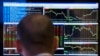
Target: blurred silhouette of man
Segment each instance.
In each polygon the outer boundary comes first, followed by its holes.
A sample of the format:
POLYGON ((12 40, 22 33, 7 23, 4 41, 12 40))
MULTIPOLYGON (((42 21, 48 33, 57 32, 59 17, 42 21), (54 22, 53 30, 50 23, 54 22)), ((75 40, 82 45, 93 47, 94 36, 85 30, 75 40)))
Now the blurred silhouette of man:
POLYGON ((18 53, 19 53, 23 56, 53 56, 53 55, 55 51, 58 46, 58 37, 56 36, 54 36, 54 28, 53 24, 50 19, 50 18, 47 17, 47 16, 40 14, 30 14, 28 15, 27 15, 21 20, 17 26, 17 29, 18 37, 16 41, 16 45, 18 53))

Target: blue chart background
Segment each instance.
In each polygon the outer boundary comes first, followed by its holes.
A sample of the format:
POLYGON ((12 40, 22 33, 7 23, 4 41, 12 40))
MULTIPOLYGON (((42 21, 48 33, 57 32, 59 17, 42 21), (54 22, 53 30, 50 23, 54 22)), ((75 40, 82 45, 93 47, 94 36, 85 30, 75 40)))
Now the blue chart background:
POLYGON ((3 12, 4 16, 4 20, 3 18, 4 22, 19 22, 20 21, 20 17, 21 18, 24 16, 23 13, 26 14, 25 8, 26 10, 25 6, 23 9, 22 6, 20 10, 20 7, 4 7, 4 14, 3 12), (22 11, 23 11, 23 12, 22 13, 22 11), (19 14, 19 12, 20 12, 20 13, 19 14))

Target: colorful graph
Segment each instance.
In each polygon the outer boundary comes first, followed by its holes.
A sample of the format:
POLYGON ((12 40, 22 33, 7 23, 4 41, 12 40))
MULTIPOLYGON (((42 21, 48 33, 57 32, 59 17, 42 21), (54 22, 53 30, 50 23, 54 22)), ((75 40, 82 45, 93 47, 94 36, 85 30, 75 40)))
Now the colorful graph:
MULTIPOLYGON (((96 42, 97 43, 98 40, 98 25, 94 25, 94 24, 92 25, 92 24, 88 24, 88 23, 97 23, 98 20, 98 10, 97 9, 46 9, 42 7, 4 7, 4 14, 5 16, 4 16, 4 22, 8 22, 8 23, 11 22, 12 23, 13 22, 14 23, 14 22, 19 22, 21 20, 20 18, 22 18, 23 16, 26 15, 26 13, 29 13, 30 14, 30 13, 40 13, 40 14, 44 14, 50 17, 53 22, 54 21, 54 23, 56 22, 56 23, 59 23, 60 24, 60 23, 70 23, 70 24, 73 23, 73 25, 54 25, 54 32, 55 32, 55 36, 58 36, 59 39, 59 48, 58 48, 59 50, 56 50, 55 53, 57 53, 57 54, 97 54, 98 53, 98 45, 97 44, 80 44, 80 42, 82 43, 82 42, 85 42, 86 43, 88 42, 90 43, 91 42, 92 43, 96 42), (87 23, 86 25, 81 25, 81 24, 76 25, 75 23, 87 23), (70 44, 64 44, 64 43, 67 43, 70 42, 70 44), (71 44, 71 43, 75 43, 75 44, 71 44), (76 44, 76 43, 79 43, 79 44, 76 44), (16 13, 14 13, 15 11, 16 13), (14 17, 15 19, 13 19, 14 17), (19 8, 21 8, 19 9, 19 8), (17 11, 17 12, 16 11, 17 11), (59 23, 60 22, 60 23, 59 23), (75 25, 74 24, 75 24, 75 25)), ((15 44, 14 44, 17 36, 17 31, 16 31, 16 27, 17 25, 14 24, 8 24, 6 25, 6 24, 4 24, 4 31, 3 31, 3 41, 4 41, 4 48, 13 48, 14 47, 15 48, 15 44)), ((12 52, 13 54, 16 54, 16 51, 15 50, 12 50, 10 51, 10 50, 5 50, 5 53, 7 52, 7 53, 12 52)))
POLYGON ((16 25, 4 25, 4 30, 3 34, 4 38, 3 39, 4 43, 4 47, 11 48, 11 47, 15 47, 15 41, 17 36, 16 33, 17 33, 16 30, 16 25))
MULTIPOLYGON (((4 25, 4 34, 3 32, 4 38, 3 37, 4 43, 4 47, 8 47, 6 48, 10 47, 8 48, 15 47, 14 42, 16 40, 17 36, 17 27, 16 29, 17 25, 13 24, 7 24, 9 25, 4 25)), ((64 35, 63 37, 64 29, 63 31, 64 27, 65 26, 56 25, 54 26, 55 36, 58 36, 59 38, 59 48, 64 46, 64 35)))
POLYGON ((58 36, 59 38, 59 47, 63 47, 64 45, 64 34, 63 36, 64 32, 64 26, 58 25, 54 25, 55 36, 58 36))

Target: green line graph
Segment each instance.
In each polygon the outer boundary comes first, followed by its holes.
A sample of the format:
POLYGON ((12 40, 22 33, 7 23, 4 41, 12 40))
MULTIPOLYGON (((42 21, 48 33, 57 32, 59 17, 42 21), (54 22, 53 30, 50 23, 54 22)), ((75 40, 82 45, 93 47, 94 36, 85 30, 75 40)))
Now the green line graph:
MULTIPOLYGON (((74 25, 72 28, 72 30, 71 34, 67 34, 67 36, 64 32, 64 36, 66 40, 67 39, 73 35, 75 30, 79 30, 81 32, 83 30, 85 30, 89 32, 92 36, 93 38, 94 36, 96 40, 98 38, 97 33, 98 35, 97 31, 95 32, 92 31, 91 27, 87 27, 83 26, 78 27, 74 25)), ((96 30, 98 29, 94 29, 92 30, 96 30)), ((93 26, 96 27, 98 26, 93 26)), ((89 38, 89 37, 88 36, 88 38, 89 38)))
MULTIPOLYGON (((83 9, 83 10, 81 9, 79 10, 79 9, 77 9, 77 12, 75 12, 75 13, 73 12, 74 13, 74 17, 71 14, 73 13, 70 10, 67 9, 47 9, 47 10, 45 10, 45 13, 47 15, 47 14, 50 14, 50 15, 48 15, 49 16, 52 17, 53 20, 53 17, 52 16, 53 16, 52 14, 55 14, 55 18, 56 16, 63 15, 63 17, 65 18, 65 20, 72 21, 72 20, 97 20, 98 18, 97 17, 99 17, 97 16, 98 15, 98 10, 92 10, 92 9, 90 9, 91 12, 87 12, 88 11, 88 9, 83 9), (94 19, 89 18, 88 16, 92 17, 92 16, 96 16, 94 19), (82 14, 81 12, 87 12, 88 13, 82 14), (81 14, 81 17, 75 14, 81 14), (57 10, 60 10, 60 12, 57 11, 57 10), (63 11, 63 10, 66 10, 66 11, 63 11), (78 11, 80 11, 79 13, 78 11), (85 17, 87 17, 86 19, 85 17), (52 13, 52 14, 49 13, 52 13)), ((59 19, 56 18, 58 21, 59 19)), ((73 11, 74 11, 74 10, 73 11)), ((62 19, 62 18, 61 19, 62 19)))
POLYGON ((78 48, 81 50, 92 50, 96 52, 98 51, 96 49, 92 47, 88 47, 76 46, 75 47, 71 46, 65 46, 65 48, 69 47, 73 49, 78 48))
POLYGON ((49 11, 44 12, 47 13, 51 13, 51 12, 55 14, 56 16, 59 15, 63 15, 65 17, 63 18, 67 18, 65 19, 71 21, 74 19, 77 19, 68 15, 70 14, 68 13, 67 12, 67 17, 64 12, 61 11, 61 13, 58 13, 52 10, 49 11))

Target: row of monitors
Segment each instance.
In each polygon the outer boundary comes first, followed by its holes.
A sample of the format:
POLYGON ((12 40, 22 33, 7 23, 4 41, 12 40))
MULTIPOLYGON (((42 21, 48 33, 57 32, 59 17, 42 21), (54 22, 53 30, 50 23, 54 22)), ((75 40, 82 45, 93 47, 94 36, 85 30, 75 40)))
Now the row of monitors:
MULTIPOLYGON (((97 25, 54 25, 54 27, 55 35, 59 37, 59 47, 57 49, 56 53, 59 54, 63 54, 76 53, 80 53, 78 52, 83 53, 91 53, 89 54, 94 53, 94 54, 98 53, 97 48, 98 48, 97 43, 84 43, 86 44, 80 42, 98 42, 98 34, 97 36, 98 32, 97 34, 98 29, 96 28, 98 28, 97 25), (72 44, 69 42, 73 42, 75 43, 72 44), (81 44, 76 44, 75 41, 76 42, 79 43, 81 44)), ((3 39, 4 41, 4 48, 12 48, 12 49, 9 49, 11 50, 14 48, 16 48, 15 45, 15 41, 17 37, 17 28, 16 30, 17 25, 15 24, 6 24, 8 25, 4 25, 3 29, 4 28, 3 36, 4 35, 3 39)), ((10 51, 8 50, 4 50, 6 51, 4 52, 10 51)), ((15 50, 16 49, 13 50, 14 52, 15 50)))
MULTIPOLYGON (((18 3, 5 3, 2 5, 4 5, 3 9, 4 19, 3 18, 4 24, 3 36, 4 45, 3 43, 4 47, 4 52, 2 53, 7 54, 17 54, 16 47, 15 49, 14 41, 15 41, 17 36, 16 35, 16 23, 18 23, 21 19, 22 18, 26 15, 32 13, 39 13, 45 15, 46 15, 51 18, 51 19, 54 23, 58 23, 54 26, 55 35, 59 37, 59 46, 55 52, 55 54, 83 54, 87 54, 87 55, 88 56, 88 54, 97 54, 98 53, 97 49, 98 50, 98 22, 97 24, 98 18, 98 6, 97 2, 96 4, 37 4, 39 5, 35 4, 31 4, 23 3, 25 4, 20 3, 16 4, 18 3), (69 24, 65 25, 67 24, 65 23, 71 23, 69 24), (57 24, 61 23, 60 24, 60 25, 57 24), (91 23, 93 24, 88 24, 91 23), (86 42, 85 44, 83 43, 86 42), (89 42, 91 43, 88 43, 89 42), (10 48, 12 49, 9 49, 10 48)), ((59 55, 61 56, 63 55, 59 55)), ((67 55, 69 56, 71 56, 69 55, 67 55)), ((77 56, 79 55, 75 55, 77 56)), ((71 55, 72 56, 74 55, 71 55)))
POLYGON ((4 17, 4 22, 19 22, 21 19, 22 18, 26 15, 28 14, 35 13, 33 14, 38 13, 43 14, 49 17, 50 17, 53 22, 58 22, 56 23, 60 22, 75 23, 79 23, 86 22, 84 23, 88 22, 97 23, 98 19, 98 9, 46 9, 42 7, 11 7, 5 6, 4 9, 4 13, 3 11, 4 17))

